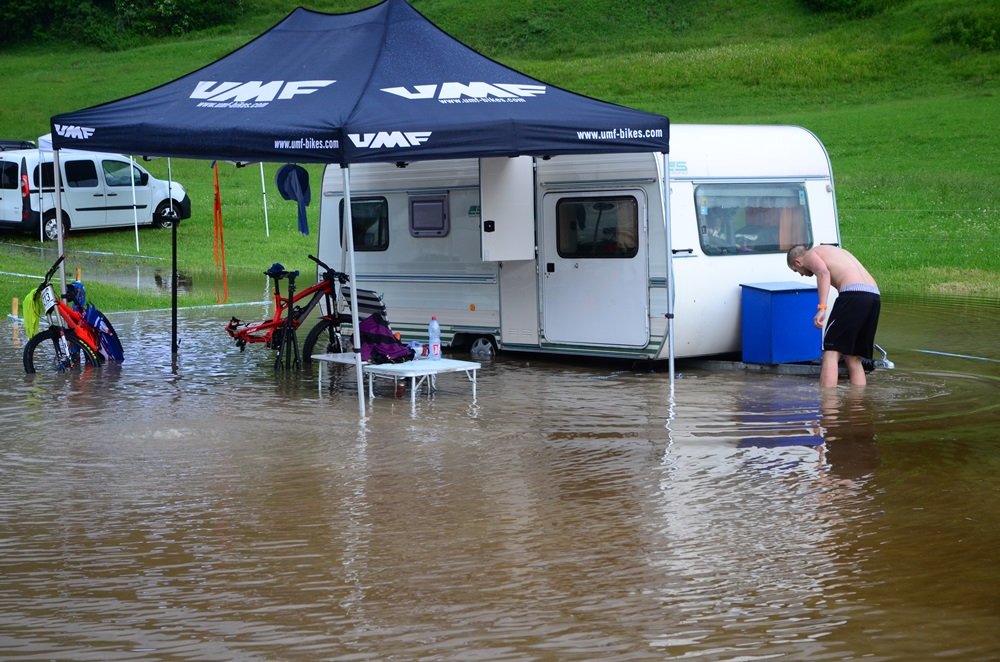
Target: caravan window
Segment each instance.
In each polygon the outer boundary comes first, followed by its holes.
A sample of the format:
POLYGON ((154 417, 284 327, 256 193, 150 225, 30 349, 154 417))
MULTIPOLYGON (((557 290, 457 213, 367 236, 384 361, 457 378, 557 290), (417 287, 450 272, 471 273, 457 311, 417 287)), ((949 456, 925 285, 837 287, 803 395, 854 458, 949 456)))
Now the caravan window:
MULTIPOLYGON (((354 247, 355 251, 382 251, 387 250, 389 243, 389 231, 388 204, 386 198, 382 197, 352 199, 351 208, 354 247)), ((344 199, 340 200, 340 236, 343 237, 344 207, 344 199)))
POLYGON ((639 204, 634 196, 610 196, 602 197, 592 196, 588 197, 567 197, 558 201, 556 206, 557 226, 557 249, 561 258, 633 258, 638 252, 639 220, 639 204))
POLYGON ((695 198, 701 247, 706 255, 727 255, 784 252, 798 244, 811 245, 811 235, 805 189, 803 185, 766 183, 756 184, 706 184, 695 187, 695 198))
POLYGON ((448 194, 430 194, 428 195, 414 195, 409 197, 409 210, 410 214, 409 221, 411 235, 415 237, 443 237, 449 235, 450 227, 448 199, 448 194))

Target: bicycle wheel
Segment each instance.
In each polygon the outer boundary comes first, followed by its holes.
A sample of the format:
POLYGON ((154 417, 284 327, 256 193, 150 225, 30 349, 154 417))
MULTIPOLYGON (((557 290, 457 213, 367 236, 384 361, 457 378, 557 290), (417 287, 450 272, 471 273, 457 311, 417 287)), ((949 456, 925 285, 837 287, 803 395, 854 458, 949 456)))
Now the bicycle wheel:
POLYGON ((312 363, 312 354, 329 353, 340 353, 344 351, 342 338, 334 321, 328 318, 323 318, 310 331, 303 346, 303 358, 312 363))
POLYGON ((51 327, 34 335, 27 343, 23 352, 23 363, 26 373, 32 374, 39 370, 46 372, 73 372, 89 370, 100 366, 100 360, 97 354, 90 348, 79 340, 72 331, 65 331, 65 338, 69 351, 67 355, 60 338, 60 329, 51 327))

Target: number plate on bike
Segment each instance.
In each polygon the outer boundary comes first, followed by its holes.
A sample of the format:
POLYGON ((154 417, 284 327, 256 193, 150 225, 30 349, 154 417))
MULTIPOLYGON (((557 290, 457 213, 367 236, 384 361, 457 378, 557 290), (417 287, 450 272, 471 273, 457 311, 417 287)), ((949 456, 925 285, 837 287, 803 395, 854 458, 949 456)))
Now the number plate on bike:
POLYGON ((53 287, 50 285, 41 290, 41 299, 44 313, 47 314, 57 305, 57 299, 54 293, 53 287))

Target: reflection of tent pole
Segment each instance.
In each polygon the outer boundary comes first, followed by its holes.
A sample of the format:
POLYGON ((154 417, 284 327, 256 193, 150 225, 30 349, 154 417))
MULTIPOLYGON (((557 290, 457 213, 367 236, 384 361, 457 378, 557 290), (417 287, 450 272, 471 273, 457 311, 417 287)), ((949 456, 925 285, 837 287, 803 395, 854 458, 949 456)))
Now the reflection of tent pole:
POLYGON ((140 251, 138 225, 137 206, 135 184, 135 163, 134 159, 130 154, 130 175, 134 223, 134 227, 136 247, 137 255, 140 251))
POLYGON ((350 281, 352 295, 350 299, 352 327, 352 342, 355 359, 360 417, 365 418, 364 381, 360 348, 360 333, 358 307, 358 284, 356 280, 353 239, 349 167, 343 166, 344 200, 344 218, 342 238, 342 255, 346 246, 348 261, 348 273, 350 281))
POLYGON ((269 230, 268 213, 266 191, 263 161, 260 164, 260 171, 262 191, 265 226, 266 237, 269 237, 269 230))

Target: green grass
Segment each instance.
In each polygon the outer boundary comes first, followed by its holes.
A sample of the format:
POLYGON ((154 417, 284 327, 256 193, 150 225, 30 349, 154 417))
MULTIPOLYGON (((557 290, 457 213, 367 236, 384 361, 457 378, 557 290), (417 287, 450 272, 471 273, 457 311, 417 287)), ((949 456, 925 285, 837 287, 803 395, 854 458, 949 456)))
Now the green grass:
MULTIPOLYGON (((865 19, 809 12, 796 0, 658 2, 634 0, 550 0, 542 5, 528 0, 414 0, 417 9, 480 52, 548 82, 595 97, 667 115, 674 123, 792 123, 812 129, 828 148, 835 175, 843 244, 867 263, 886 293, 903 295, 931 293, 1000 298, 1000 118, 1000 53, 988 38, 1000 26, 1000 12, 972 0, 895 0, 889 9, 865 19)), ((60 43, 2 52, 0 74, 5 90, 3 138, 32 138, 46 132, 50 116, 139 92, 197 69, 242 45, 287 14, 297 3, 262 0, 235 25, 111 54, 60 43)), ((279 199, 273 189, 274 164, 267 165, 271 238, 264 238, 259 169, 220 168, 227 264, 230 276, 257 275, 274 261, 305 270, 316 236, 302 237, 296 230, 295 204, 279 199)), ((189 189, 195 215, 180 226, 179 271, 202 281, 214 281, 211 168, 207 162, 173 160, 174 177, 189 189)), ((141 229, 141 254, 153 260, 138 260, 132 231, 72 234, 66 242, 70 266, 79 251, 107 251, 129 256, 119 259, 165 263, 170 253, 170 232, 141 229)), ((39 274, 48 266, 27 236, 3 235, 0 271, 39 274)), ((94 283, 88 291, 105 310, 167 306, 164 292, 138 292, 94 283)), ((0 297, 23 296, 28 279, 0 275, 0 297)), ((320 11, 351 11, 371 3, 325 0, 309 5, 320 11)), ((182 299, 182 306, 215 302, 214 292, 198 290, 182 299)), ((320 167, 310 166, 315 197, 309 213, 315 234, 320 167)), ((149 164, 155 176, 166 176, 165 160, 149 164)))

